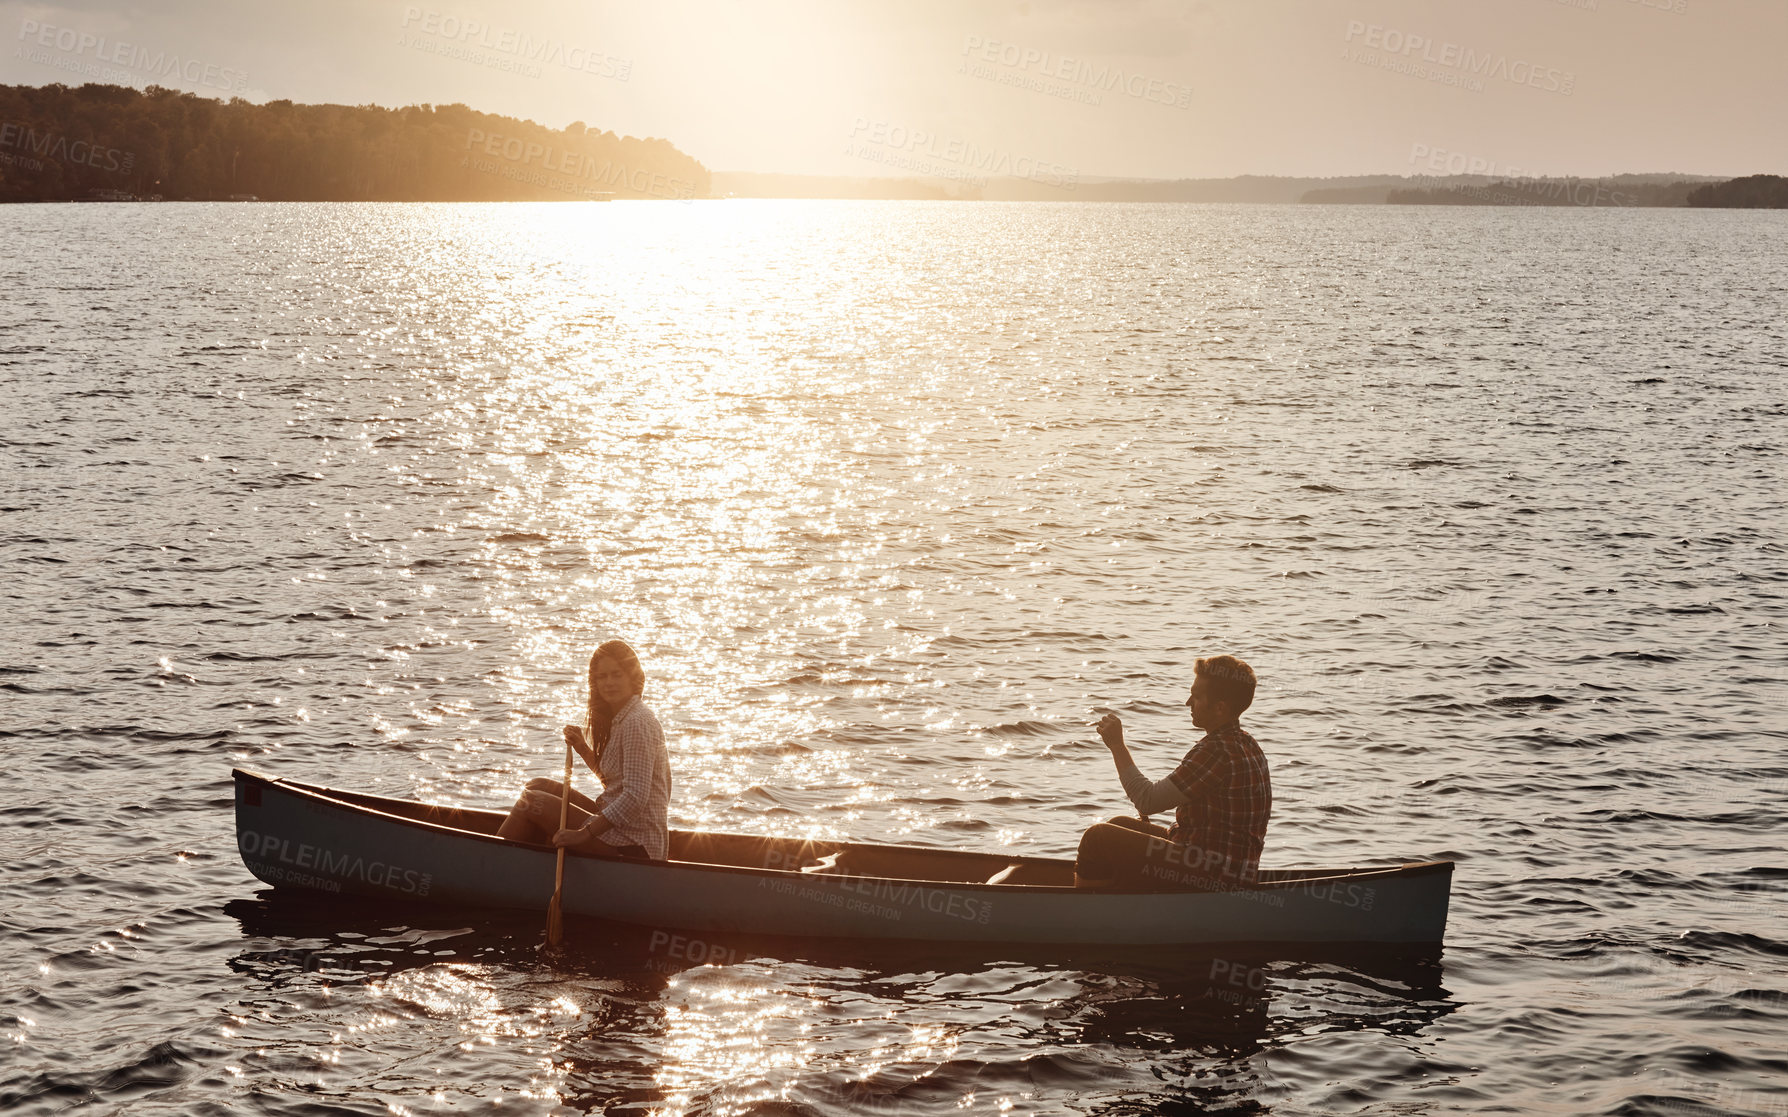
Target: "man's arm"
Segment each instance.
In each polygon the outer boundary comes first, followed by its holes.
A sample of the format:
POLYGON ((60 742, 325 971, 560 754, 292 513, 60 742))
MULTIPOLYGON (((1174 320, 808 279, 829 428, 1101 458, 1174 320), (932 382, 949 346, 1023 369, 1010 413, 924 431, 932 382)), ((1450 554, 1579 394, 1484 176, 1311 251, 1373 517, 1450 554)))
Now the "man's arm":
POLYGON ((1174 809, 1190 801, 1172 777, 1152 783, 1137 768, 1124 740, 1121 720, 1114 714, 1107 714, 1098 724, 1097 728, 1112 757, 1125 793, 1141 816, 1145 816, 1174 809))

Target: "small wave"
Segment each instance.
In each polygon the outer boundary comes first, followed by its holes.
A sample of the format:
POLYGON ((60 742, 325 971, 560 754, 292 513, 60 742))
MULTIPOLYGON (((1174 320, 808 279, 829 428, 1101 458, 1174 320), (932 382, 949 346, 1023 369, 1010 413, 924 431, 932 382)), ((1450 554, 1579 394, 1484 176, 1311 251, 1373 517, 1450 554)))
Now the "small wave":
MULTIPOLYGON (((1767 823, 1777 816, 1772 812, 1758 809, 1690 815, 1658 811, 1609 809, 1586 812, 1580 817, 1596 821, 1625 824, 1651 822, 1669 822, 1673 823, 1698 822, 1719 825, 1744 825, 1754 823, 1767 823)), ((1516 788, 1511 790, 1531 790, 1537 792, 1546 790, 1536 785, 1530 788, 1516 788)))
POLYGON ((1710 956, 1721 956, 1731 952, 1746 953, 1778 958, 1788 957, 1788 942, 1754 933, 1692 930, 1681 933, 1677 941, 1677 946, 1684 949, 1705 951, 1710 956))
POLYGON ((1004 737, 1013 736, 1038 736, 1055 732, 1055 727, 1047 723, 1031 720, 1024 720, 1016 722, 984 727, 983 731, 991 735, 1004 737))
POLYGON ((1537 706, 1549 709, 1566 704, 1569 700, 1549 693, 1526 696, 1510 696, 1491 699, 1487 704, 1493 707, 1511 707, 1515 708, 1537 706))
POLYGON ((0 692, 26 695, 49 696, 53 695, 70 696, 82 696, 98 693, 97 689, 66 686, 46 686, 34 687, 14 682, 0 683, 0 692))
POLYGON ((785 756, 811 753, 817 750, 809 746, 791 740, 766 744, 750 744, 726 746, 711 750, 710 755, 741 756, 785 756))

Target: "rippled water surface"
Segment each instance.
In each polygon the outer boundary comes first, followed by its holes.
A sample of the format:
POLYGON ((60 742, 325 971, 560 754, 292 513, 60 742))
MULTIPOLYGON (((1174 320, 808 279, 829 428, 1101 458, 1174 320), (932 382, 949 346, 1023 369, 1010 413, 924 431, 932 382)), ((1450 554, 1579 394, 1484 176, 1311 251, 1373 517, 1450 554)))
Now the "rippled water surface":
POLYGON ((1768 212, 714 202, 477 206, 12 206, 0 211, 0 661, 0 1108, 17 1113, 808 1113, 1788 1113, 1788 687, 1783 438, 1788 412, 1788 219, 1768 212), (1123 713, 1144 771, 1162 776, 1195 737, 1179 704, 1196 654, 1239 653, 1263 678, 1248 724, 1270 757, 1276 794, 1267 865, 1457 861, 1448 943, 1438 959, 1123 956, 686 941, 591 922, 565 957, 541 956, 538 916, 357 906, 271 892, 246 872, 233 845, 231 765, 346 787, 493 807, 556 767, 590 647, 617 634, 639 647, 672 745, 675 825, 1068 855, 1082 827, 1128 809, 1089 723, 1103 706, 1123 713))

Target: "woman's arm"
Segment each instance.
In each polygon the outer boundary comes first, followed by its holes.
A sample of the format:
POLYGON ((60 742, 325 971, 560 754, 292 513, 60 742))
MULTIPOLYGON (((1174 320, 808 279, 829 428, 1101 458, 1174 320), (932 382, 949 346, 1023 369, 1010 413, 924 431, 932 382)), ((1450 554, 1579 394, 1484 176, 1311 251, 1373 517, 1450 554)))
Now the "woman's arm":
POLYGON ((565 725, 563 732, 564 738, 568 746, 572 748, 588 767, 600 777, 596 755, 586 742, 581 727, 573 725, 565 725))
POLYGON ((556 845, 582 846, 615 828, 636 828, 637 824, 650 824, 649 812, 653 796, 652 782, 655 769, 655 755, 664 751, 662 731, 653 718, 635 717, 613 728, 604 754, 620 762, 621 772, 617 787, 605 785, 616 794, 598 813, 594 813, 581 828, 560 830, 553 838, 556 845))
POLYGON ((556 832, 553 839, 555 845, 581 846, 589 840, 593 840, 614 827, 600 812, 590 816, 581 827, 562 829, 556 832))
MULTIPOLYGON (((553 845, 577 847, 607 831, 612 826, 600 813, 596 813, 594 801, 574 791, 572 800, 592 814, 582 827, 559 829, 553 836, 553 845)), ((575 751, 588 767, 601 779, 595 752, 588 746, 580 726, 566 725, 562 732, 567 745, 575 751)))

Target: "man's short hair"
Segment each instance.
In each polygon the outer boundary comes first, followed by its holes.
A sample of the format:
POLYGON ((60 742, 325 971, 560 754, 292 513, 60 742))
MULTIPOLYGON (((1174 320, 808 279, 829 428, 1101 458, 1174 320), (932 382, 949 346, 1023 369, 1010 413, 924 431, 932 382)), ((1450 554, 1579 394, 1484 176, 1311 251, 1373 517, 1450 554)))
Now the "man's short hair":
POLYGON ((1249 665, 1233 655, 1211 656, 1195 660, 1195 677, 1207 677, 1213 697, 1230 704, 1238 715, 1251 705, 1256 687, 1256 675, 1249 665))

